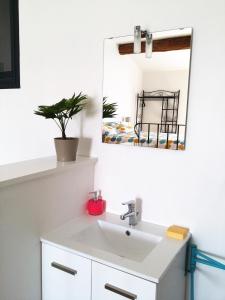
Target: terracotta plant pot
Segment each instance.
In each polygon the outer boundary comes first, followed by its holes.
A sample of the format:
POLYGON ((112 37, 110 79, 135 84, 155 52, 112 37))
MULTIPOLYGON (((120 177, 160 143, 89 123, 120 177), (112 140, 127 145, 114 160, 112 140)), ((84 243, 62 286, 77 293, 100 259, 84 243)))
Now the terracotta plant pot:
POLYGON ((74 161, 76 160, 76 156, 78 145, 79 139, 77 138, 65 138, 67 139, 60 138, 56 138, 54 139, 56 152, 57 157, 57 161, 62 162, 74 161))

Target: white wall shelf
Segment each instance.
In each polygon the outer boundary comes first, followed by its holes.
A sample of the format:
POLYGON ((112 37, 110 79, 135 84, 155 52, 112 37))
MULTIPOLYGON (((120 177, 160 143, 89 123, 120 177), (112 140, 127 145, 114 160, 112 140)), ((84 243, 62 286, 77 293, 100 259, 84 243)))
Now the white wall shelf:
POLYGON ((56 157, 47 157, 30 160, 9 164, 0 166, 0 188, 14 184, 21 183, 26 181, 35 179, 39 178, 43 176, 54 174, 78 167, 79 166, 87 164, 94 164, 97 162, 97 158, 86 157, 82 156, 78 156, 76 161, 72 162, 57 162, 56 157))

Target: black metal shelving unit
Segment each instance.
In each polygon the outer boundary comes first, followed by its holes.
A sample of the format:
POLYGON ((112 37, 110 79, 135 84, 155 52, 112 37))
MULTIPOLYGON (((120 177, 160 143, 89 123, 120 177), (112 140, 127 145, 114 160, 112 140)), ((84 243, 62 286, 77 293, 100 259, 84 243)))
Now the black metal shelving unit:
MULTIPOLYGON (((140 124, 140 130, 142 130, 143 119, 144 115, 144 109, 146 105, 146 102, 151 101, 160 101, 161 103, 161 115, 160 132, 163 133, 177 133, 179 102, 180 94, 180 90, 174 92, 163 90, 157 90, 155 91, 149 92, 143 91, 141 95, 139 93, 137 96, 136 122, 140 124)), ((151 122, 151 120, 147 121, 151 122)))

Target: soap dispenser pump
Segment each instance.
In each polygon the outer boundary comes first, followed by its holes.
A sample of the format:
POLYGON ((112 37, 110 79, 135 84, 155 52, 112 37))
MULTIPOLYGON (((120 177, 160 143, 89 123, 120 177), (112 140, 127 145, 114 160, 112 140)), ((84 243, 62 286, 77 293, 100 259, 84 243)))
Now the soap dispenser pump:
POLYGON ((102 199, 101 192, 100 190, 98 195, 98 192, 96 191, 88 193, 92 195, 94 195, 88 200, 87 205, 87 211, 89 215, 101 215, 105 210, 105 201, 102 199))
POLYGON ((99 190, 98 197, 99 204, 100 202, 102 206, 102 213, 104 213, 106 209, 106 202, 103 198, 102 195, 101 190, 99 190))

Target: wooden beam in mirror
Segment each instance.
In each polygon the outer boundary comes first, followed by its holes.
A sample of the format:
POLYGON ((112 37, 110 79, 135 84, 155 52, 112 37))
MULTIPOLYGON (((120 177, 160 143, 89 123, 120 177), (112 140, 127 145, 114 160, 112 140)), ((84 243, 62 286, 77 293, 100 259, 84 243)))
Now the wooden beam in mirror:
MULTIPOLYGON (((179 50, 190 49, 191 45, 191 35, 186 35, 188 36, 174 37, 161 39, 155 40, 153 38, 153 52, 159 52, 170 51, 179 50)), ((118 47, 119 53, 122 55, 133 54, 134 43, 126 43, 124 44, 119 44, 118 47)), ((141 52, 144 53, 145 51, 145 41, 142 41, 141 46, 141 52)))

